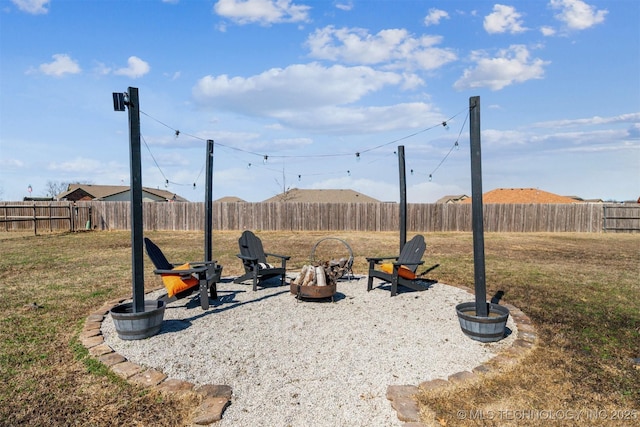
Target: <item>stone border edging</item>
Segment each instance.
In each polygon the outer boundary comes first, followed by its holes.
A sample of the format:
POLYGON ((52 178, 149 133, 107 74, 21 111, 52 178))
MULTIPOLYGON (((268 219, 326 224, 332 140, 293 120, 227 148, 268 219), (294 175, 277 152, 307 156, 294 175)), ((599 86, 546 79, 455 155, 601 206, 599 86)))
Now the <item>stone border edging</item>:
MULTIPOLYGON (((510 347, 501 351, 494 357, 469 371, 463 371, 450 375, 447 380, 437 379, 422 382, 418 385, 388 385, 386 397, 391 403, 392 408, 396 411, 399 420, 405 423, 403 427, 428 427, 428 425, 421 422, 418 404, 414 397, 421 389, 430 390, 443 389, 464 383, 469 383, 481 380, 481 376, 493 372, 499 372, 499 368, 493 365, 497 363, 503 366, 513 366, 534 348, 538 340, 537 333, 529 317, 516 307, 511 304, 503 304, 509 311, 517 328, 517 337, 510 347)), ((456 287, 467 291, 473 295, 474 291, 465 286, 447 285, 456 287)))
MULTIPOLYGON (((192 383, 181 380, 168 378, 164 373, 152 368, 145 368, 128 360, 105 343, 101 330, 102 322, 112 307, 128 299, 121 299, 108 302, 87 317, 82 331, 79 336, 80 342, 87 348, 90 355, 108 367, 117 375, 135 385, 146 387, 154 387, 161 392, 170 393, 194 392, 202 396, 203 400, 192 416, 192 423, 198 425, 209 425, 221 420, 224 411, 231 401, 232 389, 227 385, 204 385, 197 387, 192 383)), ((403 427, 429 427, 420 421, 419 408, 414 396, 422 389, 430 390, 446 388, 463 383, 469 383, 480 380, 480 376, 500 370, 489 364, 514 365, 534 348, 538 340, 536 331, 528 316, 512 304, 503 304, 509 311, 517 327, 517 337, 510 347, 501 351, 494 357, 469 371, 463 371, 450 375, 447 380, 437 379, 423 382, 418 385, 388 385, 386 396, 397 415, 399 420, 405 423, 403 427)), ((446 285, 459 288, 473 294, 473 290, 465 286, 446 285)))
POLYGON ((229 385, 215 385, 207 384, 197 387, 192 383, 181 380, 168 378, 165 374, 158 370, 151 368, 146 368, 130 361, 113 350, 110 346, 105 343, 101 330, 102 322, 108 314, 112 307, 129 299, 122 299, 108 302, 87 317, 82 331, 79 335, 79 340, 87 349, 90 355, 111 369, 115 374, 133 384, 144 387, 153 388, 164 393, 184 393, 193 392, 203 397, 202 401, 193 413, 191 423, 197 425, 209 425, 221 420, 224 411, 231 401, 232 389, 229 385))

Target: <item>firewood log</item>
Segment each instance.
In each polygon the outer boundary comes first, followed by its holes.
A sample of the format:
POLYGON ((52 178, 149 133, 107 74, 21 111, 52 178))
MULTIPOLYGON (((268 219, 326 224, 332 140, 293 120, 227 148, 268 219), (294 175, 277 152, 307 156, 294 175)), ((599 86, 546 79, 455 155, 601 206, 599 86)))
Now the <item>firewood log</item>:
POLYGON ((308 267, 307 265, 303 265, 300 272, 297 276, 293 281, 294 285, 300 285, 303 281, 306 275, 306 274, 308 267))
POLYGON ((312 266, 308 266, 307 270, 302 286, 306 286, 313 285, 315 280, 315 268, 312 266))
POLYGON ((320 266, 319 266, 315 268, 315 272, 316 284, 318 286, 325 286, 327 285, 324 267, 320 266))

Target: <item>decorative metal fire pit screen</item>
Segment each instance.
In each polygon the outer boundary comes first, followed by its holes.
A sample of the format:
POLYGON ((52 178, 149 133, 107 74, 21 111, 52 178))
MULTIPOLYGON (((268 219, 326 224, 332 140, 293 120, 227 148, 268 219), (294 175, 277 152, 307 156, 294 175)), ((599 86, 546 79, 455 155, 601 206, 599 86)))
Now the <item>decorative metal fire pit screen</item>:
POLYGON ((352 275, 353 255, 351 248, 344 240, 332 237, 328 237, 322 239, 315 244, 311 252, 310 260, 311 264, 303 266, 300 272, 290 285, 290 290, 298 299, 305 298, 316 299, 331 298, 332 302, 337 289, 337 280, 347 275, 352 275), (348 251, 348 256, 335 259, 320 261, 315 260, 320 257, 317 253, 319 244, 329 240, 337 241, 348 251))

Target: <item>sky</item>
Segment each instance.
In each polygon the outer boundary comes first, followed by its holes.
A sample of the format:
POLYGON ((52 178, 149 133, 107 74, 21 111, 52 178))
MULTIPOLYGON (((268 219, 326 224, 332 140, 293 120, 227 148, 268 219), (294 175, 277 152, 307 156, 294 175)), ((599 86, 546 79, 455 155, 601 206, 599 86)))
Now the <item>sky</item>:
POLYGON ((28 197, 46 197, 59 184, 130 185, 130 149, 128 112, 114 111, 112 93, 139 89, 143 186, 171 191, 191 201, 205 200, 206 140, 214 140, 213 199, 232 196, 256 203, 290 189, 352 189, 383 201, 400 201, 400 163, 398 153, 404 151, 408 203, 433 203, 445 195, 471 195, 471 164, 469 122, 470 98, 479 96, 483 193, 498 188, 534 188, 562 195, 609 201, 637 200, 640 195, 640 3, 636 0, 457 1, 311 0, 0 0, 0 200, 15 201, 28 197))

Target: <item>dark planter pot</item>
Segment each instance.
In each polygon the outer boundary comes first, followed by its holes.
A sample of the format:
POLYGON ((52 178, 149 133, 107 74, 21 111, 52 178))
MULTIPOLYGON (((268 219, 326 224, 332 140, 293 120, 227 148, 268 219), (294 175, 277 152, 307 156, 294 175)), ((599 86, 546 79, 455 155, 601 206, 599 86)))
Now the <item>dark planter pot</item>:
POLYGON ((133 312, 133 303, 126 303, 115 306, 110 311, 116 331, 121 339, 126 340, 136 340, 148 338, 158 333, 161 328, 165 310, 165 303, 161 300, 145 300, 145 305, 144 312, 133 312))
POLYGON ((476 306, 475 302, 462 303, 457 305, 456 309, 462 331, 472 339, 483 342, 493 342, 498 341, 504 338, 506 334, 506 325, 509 314, 509 310, 505 307, 497 304, 487 303, 489 316, 485 317, 476 315, 476 306))

